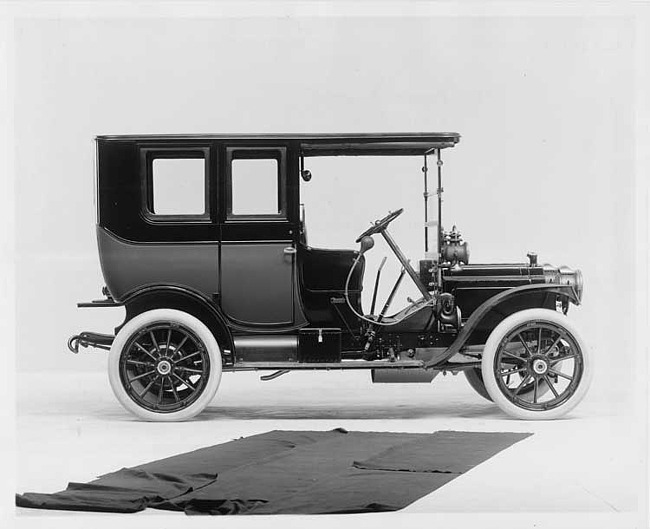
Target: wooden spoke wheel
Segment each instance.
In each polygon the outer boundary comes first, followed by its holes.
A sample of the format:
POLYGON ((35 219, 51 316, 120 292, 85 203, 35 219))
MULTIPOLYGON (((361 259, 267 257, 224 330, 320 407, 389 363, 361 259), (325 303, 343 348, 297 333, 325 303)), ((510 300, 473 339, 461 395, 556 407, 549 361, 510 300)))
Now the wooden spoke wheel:
POLYGON ((114 393, 125 408, 141 418, 156 421, 174 421, 187 419, 196 415, 212 400, 220 382, 222 368, 220 351, 214 336, 200 320, 184 312, 170 309, 157 309, 140 314, 128 322, 119 332, 111 348, 109 359, 109 377, 114 393))
POLYGON ((505 412, 514 417, 522 419, 551 419, 559 417, 571 410, 582 400, 589 386, 592 370, 590 353, 572 323, 562 314, 546 309, 530 309, 513 314, 502 321, 491 334, 484 349, 481 372, 487 392, 493 401, 505 412))

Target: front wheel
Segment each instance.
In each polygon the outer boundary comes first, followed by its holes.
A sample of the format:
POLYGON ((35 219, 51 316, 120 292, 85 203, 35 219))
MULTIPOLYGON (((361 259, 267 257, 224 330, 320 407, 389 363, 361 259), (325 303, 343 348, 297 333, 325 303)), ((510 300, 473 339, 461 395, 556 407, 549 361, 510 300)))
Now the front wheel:
POLYGON ((126 323, 118 333, 112 345, 109 356, 109 380, 114 393, 123 406, 138 417, 151 421, 181 421, 191 418, 203 410, 213 398, 219 386, 222 370, 221 353, 213 334, 200 320, 185 312, 169 309, 155 309, 140 314, 126 323))
POLYGON ((570 411, 584 398, 590 383, 592 374, 592 359, 589 351, 574 325, 562 314, 546 309, 528 309, 516 313, 504 319, 491 333, 484 348, 481 369, 482 376, 487 392, 500 409, 515 418, 537 420, 558 418, 570 411))
MULTIPOLYGON (((464 370, 464 374, 469 384, 480 396, 493 403, 493 400, 487 391, 483 378, 481 368, 469 368, 464 370)), ((537 388, 538 398, 543 396, 546 392, 550 391, 549 386, 545 383, 540 383, 537 388)), ((535 391, 534 384, 530 381, 526 386, 522 388, 520 394, 522 397, 531 392, 535 391)), ((521 381, 521 374, 516 374, 512 376, 521 381)), ((505 380, 508 384, 509 380, 505 380)))

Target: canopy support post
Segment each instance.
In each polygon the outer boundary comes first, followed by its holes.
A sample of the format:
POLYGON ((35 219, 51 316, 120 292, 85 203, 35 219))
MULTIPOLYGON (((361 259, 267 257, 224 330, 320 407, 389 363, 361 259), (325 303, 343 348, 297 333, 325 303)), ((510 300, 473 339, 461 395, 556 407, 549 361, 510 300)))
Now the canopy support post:
POLYGON ((443 238, 442 215, 442 194, 444 190, 442 186, 442 167, 443 163, 441 159, 441 149, 437 148, 437 167, 438 185, 437 189, 438 203, 438 242, 437 255, 439 259, 442 249, 443 238))
POLYGON ((435 260, 438 260, 440 255, 442 235, 441 218, 441 205, 442 201, 441 196, 442 191, 441 180, 441 167, 442 163, 441 158, 440 148, 432 148, 424 153, 424 163, 422 169, 424 176, 424 228, 425 250, 425 256, 429 251, 429 220, 428 201, 431 194, 428 190, 428 154, 437 153, 438 179, 438 188, 437 186, 438 201, 437 242, 436 255, 435 260))
POLYGON ((424 191, 423 195, 424 199, 424 239, 425 255, 429 251, 428 234, 428 200, 429 196, 428 187, 428 163, 427 156, 430 151, 424 152, 424 163, 422 169, 424 176, 424 191))

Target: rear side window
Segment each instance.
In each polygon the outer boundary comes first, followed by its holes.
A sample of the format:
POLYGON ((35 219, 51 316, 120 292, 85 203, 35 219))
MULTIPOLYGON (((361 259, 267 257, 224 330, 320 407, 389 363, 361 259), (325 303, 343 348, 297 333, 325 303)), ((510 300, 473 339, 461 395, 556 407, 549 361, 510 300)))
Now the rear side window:
POLYGON ((228 218, 234 219, 241 218, 286 218, 285 161, 285 149, 229 148, 228 153, 228 218))
POLYGON ((184 150, 143 149, 143 158, 145 173, 145 216, 152 220, 182 220, 209 219, 208 158, 208 149, 184 150))
POLYGON ((151 213, 158 215, 200 215, 206 213, 205 190, 205 163, 203 159, 181 158, 155 158, 152 163, 152 176, 153 198, 151 206, 151 213))

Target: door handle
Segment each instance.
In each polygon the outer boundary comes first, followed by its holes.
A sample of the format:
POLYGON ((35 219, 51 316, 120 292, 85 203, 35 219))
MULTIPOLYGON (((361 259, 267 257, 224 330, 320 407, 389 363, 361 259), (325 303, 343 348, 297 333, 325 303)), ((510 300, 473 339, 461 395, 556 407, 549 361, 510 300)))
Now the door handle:
POLYGON ((292 255, 297 253, 297 252, 296 248, 292 247, 285 247, 283 251, 284 251, 285 254, 289 254, 292 255))

